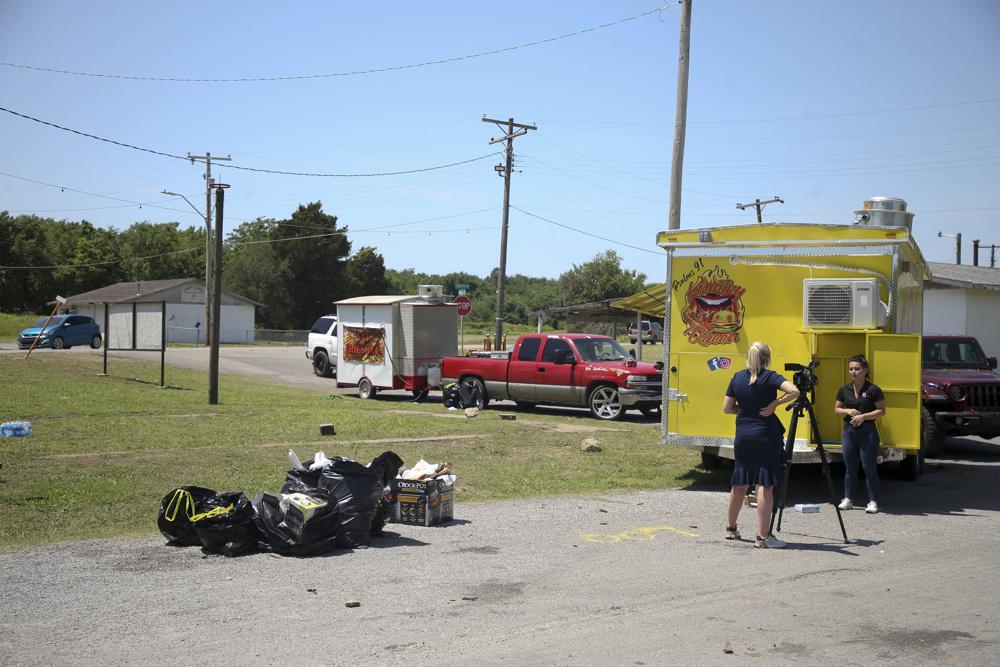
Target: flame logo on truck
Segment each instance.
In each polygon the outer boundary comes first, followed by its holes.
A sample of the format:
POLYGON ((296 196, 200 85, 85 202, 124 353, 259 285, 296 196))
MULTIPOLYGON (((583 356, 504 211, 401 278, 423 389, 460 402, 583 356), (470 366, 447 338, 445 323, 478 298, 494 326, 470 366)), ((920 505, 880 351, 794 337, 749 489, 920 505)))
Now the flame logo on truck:
POLYGON ((739 332, 743 327, 744 307, 741 297, 747 291, 731 279, 726 271, 718 266, 701 274, 696 281, 689 285, 686 295, 686 306, 680 315, 687 326, 684 333, 689 342, 703 346, 731 344, 739 340, 739 332))

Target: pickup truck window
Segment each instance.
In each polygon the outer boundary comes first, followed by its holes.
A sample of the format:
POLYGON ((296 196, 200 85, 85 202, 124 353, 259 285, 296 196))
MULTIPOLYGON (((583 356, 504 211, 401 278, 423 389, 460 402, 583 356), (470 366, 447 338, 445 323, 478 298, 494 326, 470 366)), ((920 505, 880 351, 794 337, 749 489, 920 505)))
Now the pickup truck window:
POLYGON ((522 361, 527 361, 531 362, 536 360, 541 341, 541 338, 528 338, 522 340, 517 356, 517 360, 522 361))
POLYGON ((555 338, 551 338, 546 341, 541 360, 543 362, 554 363, 558 354, 565 351, 572 353, 572 349, 568 343, 564 340, 555 338))
POLYGON ((607 338, 596 338, 592 339, 579 339, 575 341, 578 350, 582 359, 586 362, 601 361, 620 361, 630 358, 623 348, 614 340, 607 338))
POLYGON ((942 368, 953 367, 982 368, 986 366, 986 358, 977 342, 969 341, 925 341, 923 352, 923 365, 928 368, 933 367, 942 368))

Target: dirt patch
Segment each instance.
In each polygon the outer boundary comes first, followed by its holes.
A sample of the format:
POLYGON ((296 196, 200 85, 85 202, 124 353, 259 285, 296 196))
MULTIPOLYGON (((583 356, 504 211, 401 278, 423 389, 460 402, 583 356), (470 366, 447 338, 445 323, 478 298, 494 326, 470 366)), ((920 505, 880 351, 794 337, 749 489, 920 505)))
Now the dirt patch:
MULTIPOLYGON (((513 424, 525 426, 562 433, 586 433, 602 431, 607 432, 626 432, 627 429, 602 426, 595 425, 585 424, 556 423, 522 419, 511 420, 513 424)), ((387 410, 392 413, 406 415, 425 416, 466 420, 471 419, 460 412, 454 412, 442 414, 413 410, 387 410)), ((480 413, 479 418, 492 413, 480 413)))

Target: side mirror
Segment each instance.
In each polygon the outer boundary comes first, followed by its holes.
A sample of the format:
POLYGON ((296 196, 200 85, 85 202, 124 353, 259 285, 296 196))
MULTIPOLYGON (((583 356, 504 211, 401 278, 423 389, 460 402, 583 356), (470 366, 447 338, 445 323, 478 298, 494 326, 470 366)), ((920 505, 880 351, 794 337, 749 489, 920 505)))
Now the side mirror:
POLYGON ((633 348, 631 349, 629 349, 628 353, 631 358, 634 359, 636 358, 635 349, 633 348))
POLYGON ((998 361, 996 357, 989 357, 987 360, 989 366, 991 370, 996 370, 998 366, 998 361))

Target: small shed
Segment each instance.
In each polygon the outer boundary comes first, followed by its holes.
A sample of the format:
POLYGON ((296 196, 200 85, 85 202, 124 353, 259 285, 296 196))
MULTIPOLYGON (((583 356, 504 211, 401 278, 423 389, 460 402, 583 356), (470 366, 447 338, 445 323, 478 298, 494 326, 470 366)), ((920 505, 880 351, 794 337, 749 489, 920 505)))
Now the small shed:
MULTIPOLYGON (((126 338, 158 341, 160 337, 161 319, 165 318, 166 343, 197 343, 205 340, 205 292, 203 280, 196 278, 123 282, 68 297, 66 310, 92 316, 103 327, 106 303, 112 323, 111 331, 104 334, 119 339, 122 331, 128 332, 126 338), (115 326, 115 322, 121 322, 123 326, 115 326)), ((255 308, 264 304, 224 289, 221 294, 220 343, 252 344, 255 339, 255 308)), ((137 347, 126 340, 112 340, 112 347, 137 347)))
POLYGON ((1000 269, 996 268, 929 262, 931 277, 925 284, 924 298, 923 329, 925 334, 971 335, 977 338, 988 356, 1000 356, 1000 269))

